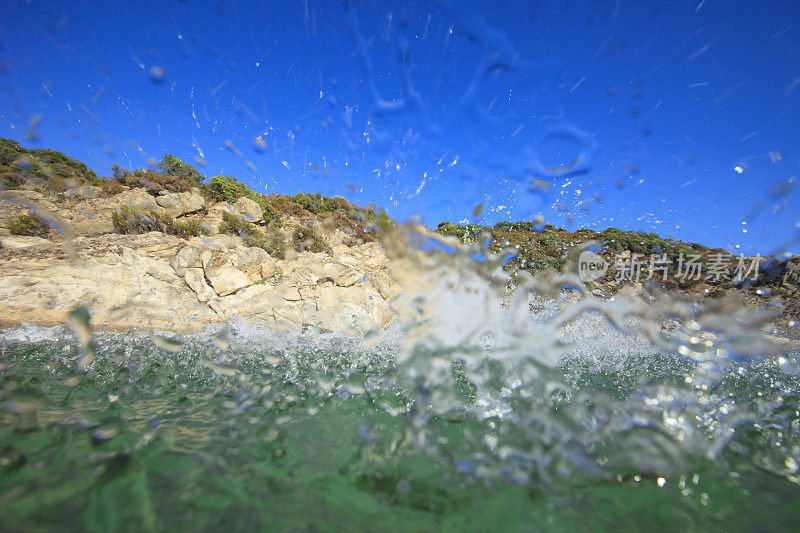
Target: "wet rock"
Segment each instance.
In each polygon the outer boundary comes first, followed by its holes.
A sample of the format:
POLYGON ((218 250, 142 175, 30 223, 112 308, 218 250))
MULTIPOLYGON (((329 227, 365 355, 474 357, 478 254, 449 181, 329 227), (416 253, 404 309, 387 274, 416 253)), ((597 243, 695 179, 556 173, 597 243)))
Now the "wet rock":
POLYGON ((104 442, 112 439, 116 437, 119 433, 119 429, 114 427, 110 427, 106 428, 100 428, 93 432, 91 439, 94 444, 100 444, 104 442))
POLYGON ((688 291, 692 294, 699 295, 705 295, 709 293, 714 288, 706 282, 700 282, 691 287, 692 288, 688 291))

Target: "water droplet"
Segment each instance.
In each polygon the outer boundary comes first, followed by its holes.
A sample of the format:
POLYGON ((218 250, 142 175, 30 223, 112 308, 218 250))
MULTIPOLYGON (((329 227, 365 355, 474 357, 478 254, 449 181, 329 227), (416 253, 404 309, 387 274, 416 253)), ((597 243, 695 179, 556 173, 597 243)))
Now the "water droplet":
POLYGON ((262 137, 258 136, 253 139, 254 144, 256 145, 256 149, 264 151, 267 147, 266 143, 262 137))
POLYGON ((409 493, 410 489, 410 484, 408 480, 404 479, 397 483, 397 492, 404 495, 409 493))
POLYGON ((8 412, 19 415, 33 412, 44 406, 44 400, 42 394, 38 390, 26 389, 15 389, 2 403, 2 408, 8 412))
POLYGON ((163 83, 166 78, 166 74, 164 70, 160 66, 152 65, 149 71, 151 81, 155 84, 159 85, 163 83))
POLYGON ((88 366, 94 358, 94 350, 90 344, 91 334, 91 330, 89 322, 90 318, 89 308, 85 305, 81 305, 73 310, 68 317, 68 325, 77 338, 83 350, 83 355, 79 361, 78 368, 82 370, 88 366))
POLYGON ((91 439, 94 444, 99 444, 114 438, 119 434, 119 429, 112 427, 107 428, 102 428, 95 431, 92 435, 91 439))
POLYGON ((155 345, 164 350, 171 353, 177 353, 181 351, 183 346, 179 340, 170 338, 164 337, 160 335, 152 335, 151 339, 155 345))

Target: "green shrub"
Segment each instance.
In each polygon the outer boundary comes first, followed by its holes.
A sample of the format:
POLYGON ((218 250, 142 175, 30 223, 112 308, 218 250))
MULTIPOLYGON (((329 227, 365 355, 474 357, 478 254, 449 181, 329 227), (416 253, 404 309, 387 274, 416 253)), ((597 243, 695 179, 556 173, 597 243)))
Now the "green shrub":
POLYGON ((285 259, 286 245, 285 240, 279 231, 274 228, 267 228, 265 234, 261 234, 260 232, 256 232, 257 237, 253 236, 246 242, 251 246, 257 246, 263 249, 272 257, 278 259, 285 259))
POLYGON ((347 211, 352 207, 347 201, 342 198, 335 198, 323 196, 318 193, 312 194, 299 192, 291 200, 313 214, 331 213, 338 210, 347 211))
POLYGON ((24 176, 18 172, 10 170, 0 170, 0 189, 11 190, 20 188, 25 182, 24 176))
POLYGON ((198 187, 203 179, 203 177, 195 167, 185 163, 171 154, 166 154, 157 166, 164 174, 186 182, 189 187, 198 187))
POLYGON ((272 227, 266 228, 264 234, 254 225, 234 214, 229 212, 223 212, 223 221, 218 228, 220 233, 239 235, 247 246, 259 247, 263 249, 273 257, 281 259, 285 257, 286 244, 281 234, 276 228, 272 227))
POLYGON ((50 230, 49 226, 43 221, 35 215, 28 213, 23 213, 13 218, 8 224, 7 228, 12 235, 27 236, 46 237, 50 230))
POLYGON ((211 178, 210 182, 202 186, 202 190, 205 197, 213 202, 218 202, 225 201, 231 203, 235 203, 238 198, 245 197, 254 201, 260 206, 265 224, 279 225, 280 221, 280 214, 263 195, 257 194, 244 184, 229 176, 223 176, 219 175, 211 178))
POLYGON ((186 219, 184 220, 180 220, 174 221, 172 228, 173 232, 168 233, 187 239, 191 237, 200 235, 202 232, 201 224, 199 219, 186 219))
POLYGON ((99 177, 83 163, 73 159, 60 152, 46 149, 26 149, 20 146, 16 141, 0 138, 0 175, 7 188, 17 188, 30 179, 43 182, 50 188, 57 190, 64 190, 68 179, 79 185, 101 185, 105 180, 99 177))
POLYGON ((443 235, 456 237, 463 243, 471 242, 475 241, 478 236, 487 231, 492 230, 487 227, 475 224, 470 224, 464 226, 448 222, 444 222, 439 224, 435 231, 443 235))
POLYGON ((153 211, 143 211, 133 210, 127 206, 123 206, 119 209, 112 211, 111 216, 113 226, 118 233, 127 234, 138 234, 156 231, 185 238, 200 235, 202 232, 199 219, 191 219, 176 220, 164 214, 153 211))
POLYGON ((112 211, 111 216, 113 226, 118 233, 127 234, 135 234, 146 233, 152 231, 162 231, 164 221, 164 217, 155 212, 150 211, 146 212, 142 211, 134 210, 127 206, 123 206, 116 210, 112 211))
POLYGON ((265 240, 261 247, 274 258, 279 259, 284 259, 286 251, 286 242, 282 235, 277 231, 271 228, 267 233, 265 240))
POLYGON ((113 181, 104 180, 108 183, 116 183, 130 187, 145 187, 151 194, 155 194, 162 190, 167 190, 173 192, 183 192, 188 191, 193 187, 198 187, 203 178, 196 168, 183 162, 171 155, 166 154, 157 167, 163 172, 158 172, 151 169, 135 169, 132 173, 115 164, 111 167, 113 181))
POLYGON ((210 182, 203 185, 202 189, 205 195, 211 200, 215 202, 227 201, 233 203, 240 197, 244 196, 249 197, 255 196, 255 193, 248 188, 245 184, 237 181, 234 177, 218 175, 211 178, 210 182))
POLYGON ((262 213, 265 224, 270 225, 280 225, 280 215, 278 211, 266 200, 260 197, 257 201, 262 209, 262 213))
POLYGON ((318 235, 313 227, 308 226, 306 227, 299 227, 295 229, 292 239, 294 247, 298 252, 307 251, 316 253, 325 252, 330 252, 329 248, 318 235))
POLYGON ((222 215, 223 222, 219 226, 218 231, 222 233, 239 235, 243 237, 255 230, 255 227, 249 222, 232 213, 225 211, 222 215))

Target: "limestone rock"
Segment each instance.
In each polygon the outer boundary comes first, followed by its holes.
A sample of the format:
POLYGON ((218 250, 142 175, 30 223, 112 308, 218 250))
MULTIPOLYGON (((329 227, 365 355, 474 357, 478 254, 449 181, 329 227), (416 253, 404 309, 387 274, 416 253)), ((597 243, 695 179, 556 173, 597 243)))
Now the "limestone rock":
POLYGON ((156 202, 155 198, 148 193, 142 188, 136 188, 116 195, 108 199, 107 207, 114 207, 118 208, 123 206, 127 206, 133 210, 163 212, 163 210, 156 202))
POLYGON ((0 240, 0 244, 5 248, 18 249, 39 246, 54 246, 52 242, 44 238, 28 236, 5 236, 0 240))
POLYGON ((276 285, 276 294, 282 298, 287 301, 300 301, 302 298, 297 285, 289 283, 283 282, 276 285))
MULTIPOLYGON (((52 198, 33 191, 0 191, 0 222, 26 209, 49 210, 76 229, 70 240, 56 236, 56 240, 0 235, 0 321, 7 323, 63 324, 70 311, 80 304, 89 304, 92 326, 99 327, 193 331, 224 320, 235 319, 284 330, 312 327, 327 331, 362 332, 389 324, 395 316, 386 300, 399 292, 388 273, 386 255, 378 242, 349 247, 337 241, 331 245, 333 254, 303 252, 289 253, 282 259, 273 258, 261 248, 247 247, 237 235, 202 235, 188 240, 156 231, 144 234, 116 234, 111 223, 110 212, 125 205, 134 210, 184 215, 205 208, 199 189, 188 193, 165 193, 155 198, 139 187, 107 198, 52 198)), ((249 218, 260 218, 253 207, 258 205, 248 199, 233 206, 225 202, 209 205, 204 221, 220 222, 226 210, 238 213, 250 209, 249 218)), ((288 217, 280 231, 290 234, 299 222, 288 217)))
POLYGON ((178 193, 184 214, 189 214, 197 212, 205 208, 206 204, 205 200, 199 193, 191 192, 181 192, 178 193))
POLYGON ((202 269, 201 253, 206 249, 200 246, 186 246, 181 249, 171 263, 172 267, 179 276, 184 276, 187 269, 198 268, 202 269))
POLYGON ((199 302, 194 292, 188 290, 185 283, 172 273, 166 260, 177 252, 180 239, 153 232, 143 235, 108 235, 101 237, 79 237, 72 242, 73 255, 67 254, 62 246, 52 243, 0 250, 0 320, 13 323, 29 322, 46 325, 64 323, 68 314, 79 304, 90 305, 91 322, 94 327, 115 327, 145 329, 194 330, 220 320, 209 307, 199 302))
POLYGON ((223 213, 231 211, 229 204, 220 202, 214 205, 209 208, 208 211, 201 221, 201 226, 206 233, 210 235, 216 235, 219 231, 218 229, 223 220, 223 213))
POLYGON ((110 213, 123 207, 129 207, 132 211, 141 212, 152 211, 161 214, 166 213, 165 209, 158 205, 153 197, 142 188, 138 188, 125 191, 109 198, 99 198, 87 199, 68 209, 67 213, 73 233, 77 235, 94 236, 115 232, 110 213))
POLYGON ((165 209, 168 215, 172 217, 176 217, 192 213, 199 211, 205 207, 205 201, 202 196, 194 194, 190 192, 184 192, 176 193, 163 191, 160 195, 155 198, 156 203, 161 207, 165 209))
POLYGON ((230 259, 233 266, 242 271, 253 281, 259 281, 266 278, 262 272, 268 272, 270 278, 274 273, 275 261, 271 258, 267 252, 260 248, 254 247, 244 247, 237 250, 231 254, 230 259))
POLYGON ((320 263, 312 263, 309 268, 319 279, 318 282, 322 282, 329 280, 334 284, 341 287, 349 287, 354 285, 359 281, 364 278, 364 273, 337 260, 327 260, 320 263))
POLYGON ((59 233, 68 233, 65 228, 59 226, 66 226, 63 213, 59 213, 58 207, 50 198, 37 191, 21 189, 19 190, 0 190, 0 234, 8 234, 7 225, 14 218, 27 211, 32 212, 46 219, 59 233))
POLYGON ((85 185, 72 188, 67 190, 62 193, 65 198, 88 199, 99 198, 102 194, 102 188, 94 186, 85 185))
POLYGON ((242 216, 246 220, 253 223, 256 223, 263 220, 263 213, 261 208, 258 203, 247 197, 240 197, 233 206, 234 210, 242 216))
POLYGON ((252 284, 252 280, 243 272, 232 265, 229 258, 222 252, 218 250, 214 250, 213 252, 200 254, 203 261, 203 270, 212 287, 219 296, 226 296, 252 284))
POLYGON ((256 247, 244 247, 238 249, 231 254, 230 258, 232 265, 243 271, 246 271, 255 266, 259 266, 263 263, 268 261, 271 259, 268 253, 263 249, 256 247))
POLYGON ((177 193, 163 191, 159 196, 155 197, 155 201, 160 207, 164 208, 169 216, 174 218, 183 214, 183 211, 180 200, 177 193))
POLYGON ((187 268, 185 274, 185 280, 191 289, 196 293, 197 297, 200 302, 207 302, 216 296, 216 294, 212 288, 206 283, 204 272, 202 268, 187 268))

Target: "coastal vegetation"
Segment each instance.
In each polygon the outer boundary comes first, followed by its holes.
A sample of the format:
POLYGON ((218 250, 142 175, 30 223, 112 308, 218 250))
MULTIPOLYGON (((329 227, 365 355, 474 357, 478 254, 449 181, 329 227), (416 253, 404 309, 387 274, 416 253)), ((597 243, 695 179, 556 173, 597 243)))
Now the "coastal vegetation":
POLYGON ((114 188, 113 184, 109 181, 99 177, 83 163, 71 158, 60 152, 46 149, 27 149, 20 146, 18 142, 8 139, 0 138, 0 186, 4 189, 18 189, 24 186, 59 191, 66 190, 72 181, 73 185, 91 185, 114 188))
MULTIPOLYGON (((149 194, 151 207, 141 208, 125 205, 115 208, 110 214, 113 229, 119 233, 142 233, 157 231, 185 238, 216 232, 240 236, 248 246, 260 247, 276 258, 283 258, 289 249, 296 251, 329 252, 330 248, 320 234, 333 230, 344 233, 343 242, 348 245, 374 241, 378 231, 393 227, 395 223, 385 212, 374 207, 359 207, 340 197, 330 197, 315 193, 299 192, 293 195, 258 193, 232 176, 217 175, 207 179, 193 166, 170 154, 151 167, 129 170, 113 164, 109 178, 99 177, 84 164, 56 151, 44 149, 25 149, 13 140, 0 139, 0 190, 26 189, 39 192, 51 198, 61 192, 67 198, 74 198, 73 190, 84 188, 93 189, 87 198, 111 197, 125 191, 141 188, 149 194), (195 203, 195 208, 178 212, 160 207, 165 197, 190 195, 195 203), (216 210, 214 229, 204 222, 210 206, 228 206, 216 210)), ((548 269, 563 271, 573 250, 587 242, 597 243, 592 249, 611 265, 620 257, 659 257, 665 260, 668 275, 661 285, 669 289, 698 287, 708 294, 717 294, 733 285, 709 281, 705 276, 686 283, 677 279, 682 263, 689 254, 705 269, 721 254, 732 255, 722 250, 660 236, 654 233, 609 228, 602 231, 587 229, 570 230, 532 221, 502 221, 493 225, 442 223, 433 231, 466 244, 481 241, 489 252, 510 252, 503 268, 513 276, 521 272, 537 273, 548 269)), ((23 212, 5 221, 6 230, 15 235, 48 236, 49 226, 32 213, 23 212)), ((775 293, 781 295, 788 290, 779 281, 783 271, 779 267, 769 281, 775 293)), ((590 287, 614 282, 610 271, 603 279, 589 283, 590 287)))
POLYGON ((242 238, 246 245, 262 248, 274 258, 281 259, 285 258, 286 244, 285 239, 276 227, 258 228, 256 225, 233 213, 228 212, 224 212, 222 216, 223 221, 218 228, 219 233, 237 235, 242 238))
POLYGON ((46 237, 50 230, 49 226, 38 217, 30 213, 21 213, 15 217, 8 223, 7 228, 12 235, 27 236, 46 237))
POLYGON ((156 231, 185 238, 196 236, 201 233, 200 221, 196 219, 186 218, 178 220, 156 211, 144 211, 133 209, 127 206, 123 206, 117 210, 112 211, 111 217, 114 228, 118 233, 131 234, 138 234, 156 231))
MULTIPOLYGON (((579 229, 572 231, 550 225, 539 226, 532 222, 511 222, 503 221, 491 226, 475 224, 457 224, 446 222, 439 224, 435 231, 444 236, 455 237, 461 244, 474 243, 481 239, 485 239, 487 250, 493 253, 512 251, 503 268, 513 277, 523 270, 533 274, 550 269, 563 272, 572 251, 578 246, 593 242, 597 244, 590 249, 605 260, 609 268, 603 278, 586 284, 591 288, 601 285, 616 289, 624 282, 638 281, 634 279, 615 280, 615 261, 625 261, 628 268, 634 268, 634 260, 640 262, 641 280, 653 280, 668 289, 696 287, 707 294, 720 295, 736 284, 731 280, 736 257, 724 250, 662 237, 654 233, 609 228, 600 232, 589 229, 579 229), (681 276, 682 268, 689 259, 698 263, 705 273, 714 260, 719 262, 722 257, 730 267, 724 279, 709 280, 706 275, 689 277, 681 276), (658 266, 666 269, 666 276, 648 276, 649 262, 651 258, 660 262, 658 266)), ((767 276, 771 270, 783 272, 783 262, 772 260, 762 263, 767 276)), ((783 290, 778 280, 774 278, 775 291, 779 293, 783 290)))

